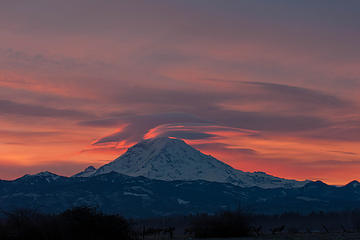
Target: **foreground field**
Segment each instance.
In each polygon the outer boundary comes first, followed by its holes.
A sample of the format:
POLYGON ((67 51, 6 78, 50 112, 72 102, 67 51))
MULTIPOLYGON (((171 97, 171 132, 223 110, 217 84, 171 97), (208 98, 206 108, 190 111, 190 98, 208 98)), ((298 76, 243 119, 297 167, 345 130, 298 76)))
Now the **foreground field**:
MULTIPOLYGON (((286 234, 270 235, 266 235, 258 237, 233 238, 218 238, 206 239, 207 240, 261 240, 359 240, 360 238, 360 233, 299 233, 297 234, 286 234)), ((185 239, 183 238, 178 238, 181 239, 185 239)))
POLYGON ((4 216, 0 220, 0 240, 22 240, 26 239, 47 240, 77 240, 81 239, 94 240, 112 239, 131 240, 230 240, 338 240, 360 240, 360 211, 330 213, 319 212, 308 215, 302 215, 291 213, 271 216, 263 215, 249 215, 238 210, 233 212, 226 211, 211 215, 203 214, 184 216, 161 217, 150 219, 126 219, 118 215, 106 215, 90 207, 77 207, 58 214, 44 214, 28 209, 19 210, 12 212, 4 212, 4 216))

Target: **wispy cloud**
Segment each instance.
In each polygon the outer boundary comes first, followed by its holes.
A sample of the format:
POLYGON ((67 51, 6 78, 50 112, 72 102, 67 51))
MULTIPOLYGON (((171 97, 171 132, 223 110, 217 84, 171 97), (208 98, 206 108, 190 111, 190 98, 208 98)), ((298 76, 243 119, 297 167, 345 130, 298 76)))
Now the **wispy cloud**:
POLYGON ((64 118, 69 118, 78 119, 85 118, 93 116, 88 113, 75 110, 67 109, 60 109, 52 108, 44 106, 24 103, 20 103, 8 100, 0 100, 0 110, 2 114, 17 115, 29 116, 34 117, 41 117, 64 118))
POLYGON ((8 165, 37 163, 42 170, 41 161, 55 154, 58 163, 68 165, 114 158, 132 144, 144 138, 159 136, 179 137, 226 162, 244 170, 267 170, 277 175, 301 178, 325 178, 334 181, 345 181, 356 177, 360 167, 352 163, 359 154, 359 133, 360 46, 358 1, 341 1, 328 3, 325 9, 321 1, 291 2, 283 0, 271 3, 265 0, 247 1, 174 1, 158 0, 150 2, 118 1, 103 2, 80 0, 70 4, 37 0, 16 4, 12 1, 3 1, 0 10, 1 45, 0 52, 0 154, 8 165), (345 174, 321 164, 323 160, 348 161, 353 168, 345 174), (39 143, 47 145, 42 149, 39 143))

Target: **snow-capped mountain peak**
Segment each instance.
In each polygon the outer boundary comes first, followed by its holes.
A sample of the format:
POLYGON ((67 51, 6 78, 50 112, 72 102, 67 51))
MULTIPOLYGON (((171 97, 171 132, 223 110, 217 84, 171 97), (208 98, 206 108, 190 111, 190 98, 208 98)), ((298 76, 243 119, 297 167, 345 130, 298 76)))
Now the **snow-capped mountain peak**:
POLYGON ((99 168, 93 175, 97 175, 112 172, 112 171, 131 176, 143 176, 152 179, 156 179, 169 181, 176 180, 205 180, 215 182, 231 183, 238 186, 247 187, 256 186, 266 188, 287 187, 285 188, 299 187, 303 186, 306 182, 278 178, 261 172, 257 172, 253 173, 245 172, 235 169, 211 156, 206 155, 195 149, 181 140, 172 138, 161 137, 159 138, 148 139, 141 142, 128 149, 128 151, 113 161, 99 168))
POLYGON ((73 177, 88 177, 93 174, 96 170, 96 168, 92 166, 90 166, 88 167, 82 171, 72 176, 73 177))

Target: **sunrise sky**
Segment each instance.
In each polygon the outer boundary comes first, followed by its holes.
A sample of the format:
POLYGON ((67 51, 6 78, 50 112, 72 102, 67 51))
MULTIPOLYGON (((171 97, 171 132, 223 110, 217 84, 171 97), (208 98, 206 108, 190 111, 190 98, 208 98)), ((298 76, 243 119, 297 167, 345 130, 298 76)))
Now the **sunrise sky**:
POLYGON ((360 5, 360 1, 293 1, 283 0, 211 1, 207 0, 187 1, 99 1, 87 0, 65 1, 21 1, 3 0, 0 9, 0 179, 11 179, 30 173, 47 170, 64 175, 71 175, 90 165, 99 166, 112 160, 141 139, 159 136, 169 136, 181 138, 198 149, 244 171, 263 171, 276 176, 297 179, 322 180, 331 184, 343 184, 360 177, 360 5))

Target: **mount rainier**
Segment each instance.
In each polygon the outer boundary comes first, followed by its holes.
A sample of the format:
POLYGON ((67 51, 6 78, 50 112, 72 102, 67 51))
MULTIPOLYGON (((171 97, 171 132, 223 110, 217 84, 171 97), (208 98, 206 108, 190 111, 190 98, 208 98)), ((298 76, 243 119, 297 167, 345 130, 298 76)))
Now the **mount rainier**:
POLYGON ((313 211, 340 211, 357 209, 360 203, 360 182, 354 181, 342 187, 330 186, 320 182, 310 182, 299 188, 275 188, 267 189, 256 187, 243 188, 232 184, 226 183, 211 182, 202 180, 186 181, 171 181, 155 180, 143 177, 132 177, 113 172, 104 174, 95 175, 91 177, 66 177, 47 172, 42 172, 34 175, 27 175, 12 181, 0 180, 0 220, 4 212, 19 209, 32 209, 46 213, 58 213, 77 206, 94 206, 105 213, 120 214, 127 217, 136 218, 176 215, 184 215, 202 213, 214 213, 224 210, 234 210, 240 207, 253 213, 268 214, 276 214, 286 212, 294 212, 309 213, 313 211))
POLYGON ((96 170, 94 167, 89 167, 83 171, 71 177, 60 176, 49 172, 43 172, 33 175, 28 174, 15 180, 0 180, 0 208, 7 211, 20 208, 36 209, 48 213, 57 213, 76 206, 95 206, 105 213, 114 213, 129 217, 140 217, 197 214, 198 213, 213 213, 223 210, 233 210, 241 207, 260 214, 275 214, 285 212, 295 212, 308 213, 312 211, 340 211, 357 209, 360 203, 360 184, 356 180, 342 187, 331 186, 319 181, 315 182, 305 182, 283 179, 257 172, 251 173, 237 170, 224 163, 193 148, 181 140, 166 138, 155 138, 146 140, 135 145, 120 157, 96 170))
POLYGON ((86 170, 73 176, 76 177, 89 177, 114 172, 134 177, 141 176, 151 179, 163 180, 167 181, 182 180, 186 181, 193 180, 204 180, 212 182, 229 183, 242 187, 250 187, 255 186, 263 188, 295 188, 304 186, 309 181, 300 181, 284 179, 272 176, 262 172, 258 172, 250 173, 235 169, 211 156, 202 153, 181 140, 172 138, 162 137, 142 141, 130 148, 122 155, 113 161, 103 166, 96 170, 92 167, 87 168, 86 170))

